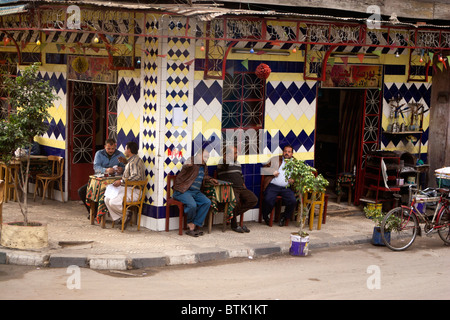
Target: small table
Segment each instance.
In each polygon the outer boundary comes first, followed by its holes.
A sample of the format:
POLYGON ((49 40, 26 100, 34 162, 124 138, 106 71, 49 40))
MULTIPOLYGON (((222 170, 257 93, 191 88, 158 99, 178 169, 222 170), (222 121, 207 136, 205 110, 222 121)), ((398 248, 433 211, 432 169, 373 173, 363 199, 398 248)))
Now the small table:
POLYGON ((225 232, 227 220, 228 222, 233 216, 233 212, 236 205, 236 201, 231 182, 221 180, 217 180, 219 185, 205 184, 203 192, 211 201, 211 206, 208 214, 209 216, 209 220, 208 233, 212 232, 211 231, 213 218, 216 213, 219 212, 218 203, 225 203, 223 225, 222 231, 225 232))
MULTIPOLYGON (((111 176, 105 177, 104 175, 100 176, 95 175, 91 175, 89 178, 86 197, 86 203, 90 208, 90 222, 93 226, 95 216, 97 216, 97 222, 100 223, 101 219, 104 215, 108 213, 106 205, 104 202, 104 194, 107 186, 117 180, 121 180, 122 176, 111 176)), ((104 225, 101 226, 104 228, 104 225)))

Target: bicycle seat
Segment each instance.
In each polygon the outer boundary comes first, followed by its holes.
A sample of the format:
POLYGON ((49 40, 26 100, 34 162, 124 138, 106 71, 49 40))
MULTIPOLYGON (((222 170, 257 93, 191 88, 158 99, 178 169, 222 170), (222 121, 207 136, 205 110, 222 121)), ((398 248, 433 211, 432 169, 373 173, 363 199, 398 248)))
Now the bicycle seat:
POLYGON ((444 188, 439 188, 438 191, 440 193, 443 195, 448 195, 450 191, 450 189, 444 188))

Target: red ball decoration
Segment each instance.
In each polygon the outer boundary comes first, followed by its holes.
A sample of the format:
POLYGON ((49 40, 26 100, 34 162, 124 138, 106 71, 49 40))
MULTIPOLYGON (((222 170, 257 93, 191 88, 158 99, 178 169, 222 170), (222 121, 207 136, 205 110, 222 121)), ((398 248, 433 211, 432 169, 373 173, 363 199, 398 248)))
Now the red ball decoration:
POLYGON ((255 72, 256 76, 261 79, 265 79, 264 80, 268 78, 271 72, 271 70, 269 66, 266 64, 262 63, 256 68, 255 72))

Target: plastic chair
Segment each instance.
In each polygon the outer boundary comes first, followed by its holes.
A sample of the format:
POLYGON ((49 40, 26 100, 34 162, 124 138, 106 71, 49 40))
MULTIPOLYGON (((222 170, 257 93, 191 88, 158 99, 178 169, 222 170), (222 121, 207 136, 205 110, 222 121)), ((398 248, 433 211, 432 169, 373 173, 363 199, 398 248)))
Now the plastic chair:
POLYGON ((51 174, 36 174, 36 185, 34 195, 34 201, 36 197, 36 193, 39 188, 39 183, 42 183, 42 203, 44 203, 46 191, 49 190, 53 195, 53 184, 58 181, 61 192, 61 198, 64 203, 64 194, 63 189, 62 178, 64 170, 64 158, 57 156, 48 156, 48 160, 51 164, 51 174))
MULTIPOLYGON (((269 222, 269 226, 271 227, 273 226, 274 216, 279 217, 281 213, 282 200, 282 196, 277 196, 275 204, 270 214, 269 222)), ((264 194, 263 190, 264 180, 265 176, 263 174, 261 177, 261 183, 260 200, 259 215, 258 222, 261 223, 262 221, 262 207, 264 203, 264 194)), ((286 226, 289 222, 288 219, 287 221, 286 219, 286 226)))
POLYGON ((175 175, 170 174, 167 176, 166 199, 167 197, 166 204, 166 212, 165 231, 168 232, 169 230, 170 208, 172 206, 176 206, 178 207, 179 217, 179 235, 182 235, 183 227, 183 221, 184 223, 184 229, 188 228, 187 227, 187 222, 184 215, 184 204, 181 202, 176 200, 171 197, 171 191, 172 187, 171 187, 176 177, 175 175))
MULTIPOLYGON (((125 222, 127 217, 127 211, 131 208, 137 208, 138 219, 137 226, 137 230, 139 231, 144 198, 145 198, 145 192, 147 183, 147 179, 138 181, 125 180, 125 188, 123 200, 122 217, 122 224, 121 231, 124 231, 125 222), (127 200, 130 193, 131 195, 131 199, 127 200)), ((104 215, 102 218, 102 226, 104 223, 104 215)), ((114 227, 114 220, 112 223, 112 227, 114 227)))

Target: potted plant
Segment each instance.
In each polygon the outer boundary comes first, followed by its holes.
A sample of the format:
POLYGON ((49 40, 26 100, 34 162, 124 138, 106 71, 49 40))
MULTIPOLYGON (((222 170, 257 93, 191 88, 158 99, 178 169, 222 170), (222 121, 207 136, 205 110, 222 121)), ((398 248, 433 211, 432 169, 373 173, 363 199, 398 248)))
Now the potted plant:
POLYGON ((292 187, 300 204, 295 214, 297 218, 296 220, 299 227, 299 231, 291 234, 291 248, 291 254, 296 255, 294 252, 298 245, 300 250, 300 255, 307 255, 307 247, 309 243, 309 234, 303 230, 306 217, 311 209, 304 205, 304 193, 310 193, 312 197, 317 193, 324 193, 329 183, 321 174, 317 174, 317 170, 304 162, 304 161, 293 158, 286 161, 285 168, 286 177, 294 180, 292 187))
MULTIPOLYGON (((53 93, 53 88, 49 85, 49 81, 44 81, 38 78, 39 63, 35 63, 25 69, 16 77, 3 76, 5 90, 8 94, 8 102, 11 110, 8 116, 0 121, 0 160, 8 165, 13 161, 16 149, 31 148, 35 137, 43 134, 48 130, 49 107, 53 106, 53 101, 60 98, 53 93)), ((23 218, 22 222, 3 223, 2 230, 1 245, 9 247, 42 247, 48 244, 46 229, 41 223, 28 221, 28 203, 27 198, 30 161, 30 152, 26 152, 25 159, 20 159, 19 164, 18 177, 15 181, 15 188, 18 194, 18 202, 23 218), (24 230, 27 234, 36 232, 41 239, 29 242, 25 239, 20 239, 24 230)))
MULTIPOLYGON (((374 206, 367 206, 363 209, 366 217, 372 220, 375 224, 372 237, 372 244, 374 245, 385 246, 381 237, 381 224, 385 215, 382 211, 382 209, 374 206)), ((385 239, 389 241, 390 239, 390 232, 397 227, 399 222, 400 223, 399 219, 393 216, 391 216, 387 222, 384 232, 385 239)))

